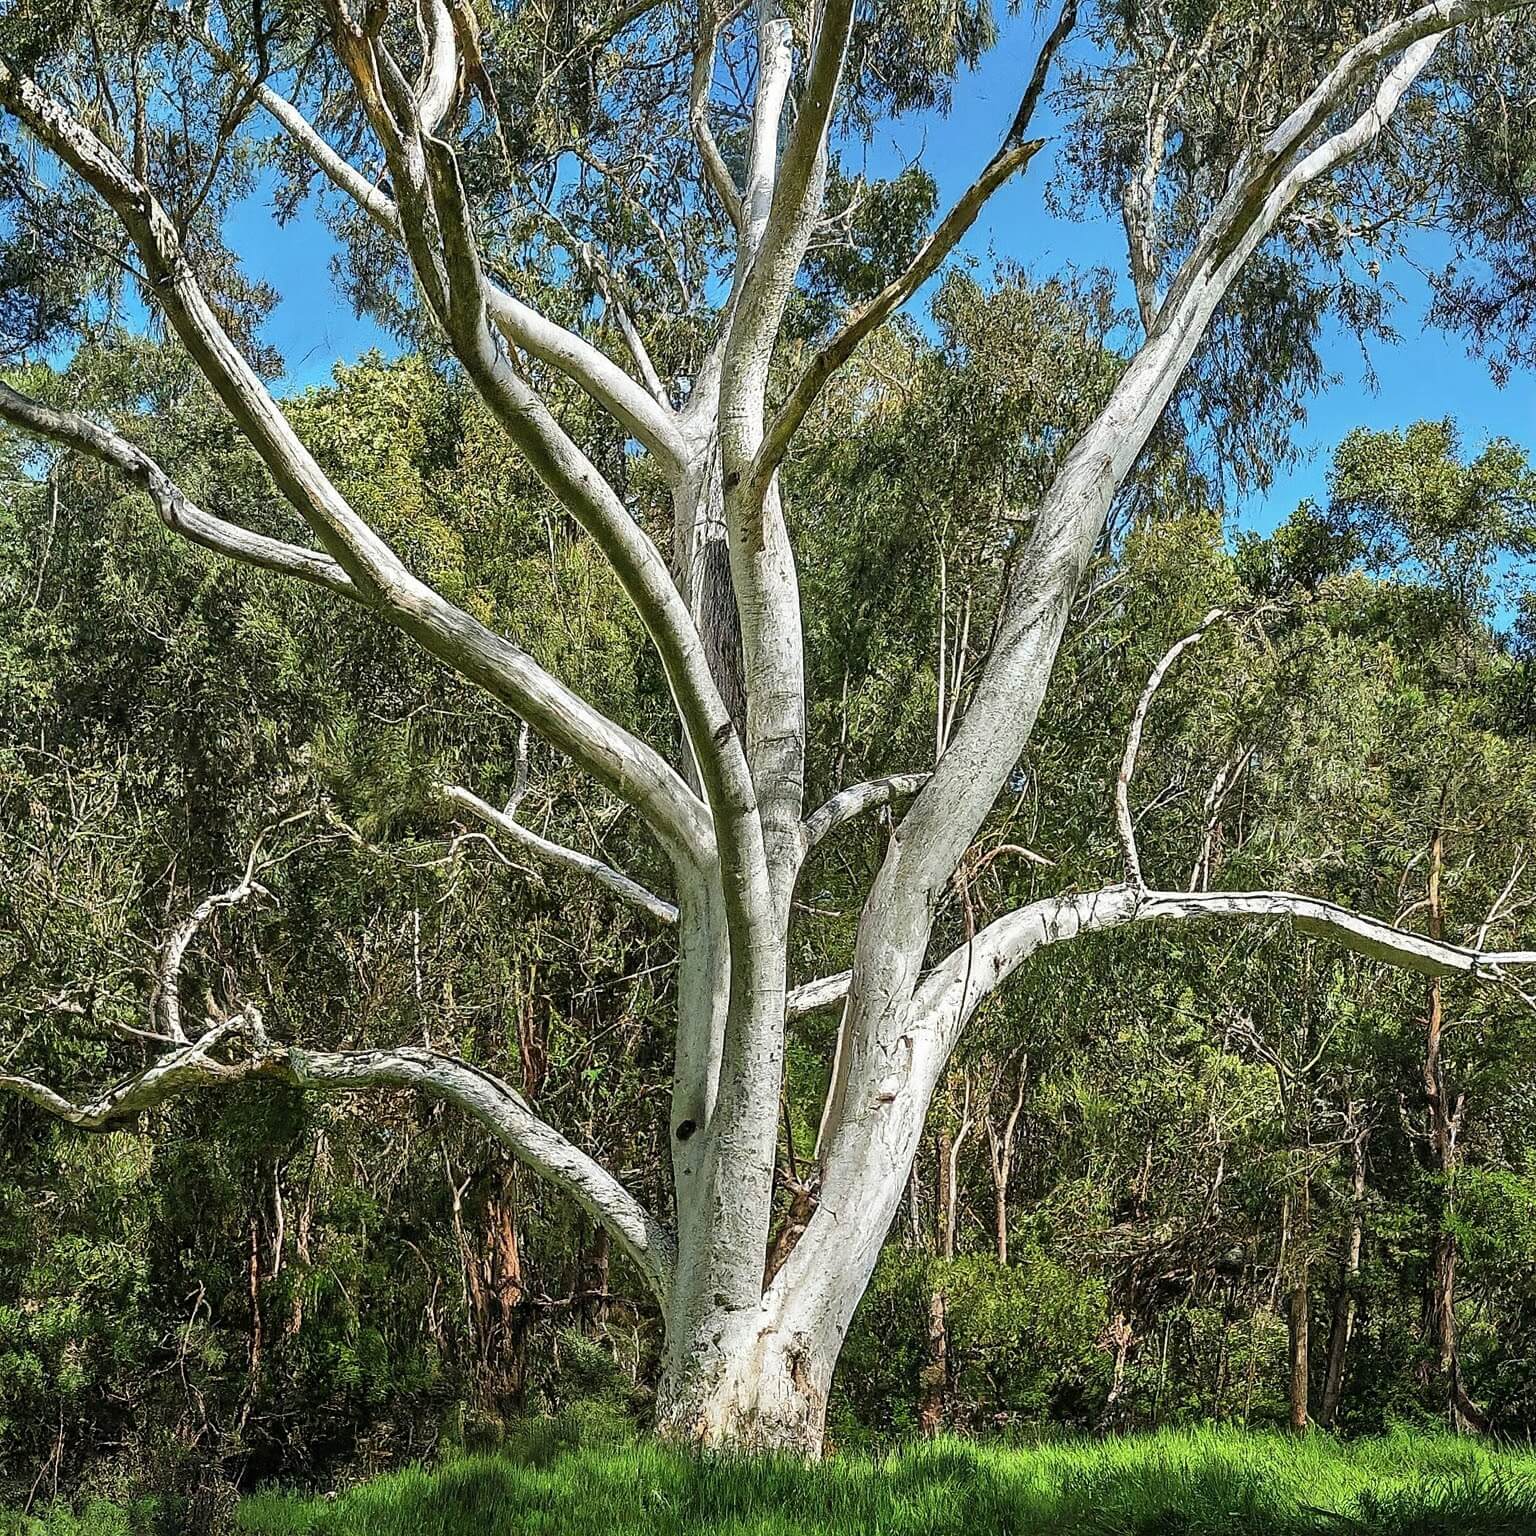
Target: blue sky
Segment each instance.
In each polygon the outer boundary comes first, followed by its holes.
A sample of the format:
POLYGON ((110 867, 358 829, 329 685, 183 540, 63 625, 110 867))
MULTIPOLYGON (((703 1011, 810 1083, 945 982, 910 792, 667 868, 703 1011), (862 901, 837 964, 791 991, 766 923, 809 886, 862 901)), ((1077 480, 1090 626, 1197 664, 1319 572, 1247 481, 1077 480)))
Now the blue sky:
MULTIPOLYGON (((1314 398, 1297 440, 1307 455, 1263 497, 1252 497, 1234 508, 1240 526, 1267 532, 1307 496, 1323 494, 1328 459, 1336 443, 1354 426, 1398 427, 1419 419, 1454 416, 1471 451, 1493 436, 1507 436, 1536 451, 1536 375, 1521 371, 1501 390, 1458 338, 1422 325, 1428 298, 1422 278, 1404 265, 1385 274, 1405 295, 1394 316, 1401 342, 1373 348, 1371 356, 1379 386, 1372 392, 1357 342, 1334 331, 1326 338, 1325 361, 1338 380, 1314 398)), ((334 244, 312 207, 281 232, 275 230, 265 201, 252 200, 233 214, 234 248, 256 254, 251 263, 282 295, 266 334, 287 360, 289 389, 325 382, 337 361, 350 361, 374 345, 392 351, 390 340, 369 322, 356 319, 329 274, 334 244)), ((960 86, 949 117, 927 114, 904 121, 872 143, 867 164, 873 173, 890 174, 918 154, 939 183, 941 207, 959 194, 991 155, 1012 115, 1035 53, 1034 25, 1026 16, 1007 25, 1002 42, 960 86)), ((1125 270, 1119 222, 1104 217, 1075 223, 1050 216, 1042 194, 1052 170, 1049 146, 1025 174, 1000 192, 961 248, 984 262, 1004 257, 1043 277, 1070 264, 1125 270)), ((1051 124, 1042 120, 1038 131, 1048 136, 1051 124)))
POLYGON ((374 346, 390 354, 397 349, 392 339, 371 321, 357 318, 331 275, 331 263, 337 247, 312 201, 282 230, 276 226, 267 197, 259 193, 247 199, 230 214, 225 237, 246 262, 248 270, 271 284, 280 297, 263 330, 266 341, 280 350, 286 364, 285 392, 329 381, 335 363, 352 361, 374 346))

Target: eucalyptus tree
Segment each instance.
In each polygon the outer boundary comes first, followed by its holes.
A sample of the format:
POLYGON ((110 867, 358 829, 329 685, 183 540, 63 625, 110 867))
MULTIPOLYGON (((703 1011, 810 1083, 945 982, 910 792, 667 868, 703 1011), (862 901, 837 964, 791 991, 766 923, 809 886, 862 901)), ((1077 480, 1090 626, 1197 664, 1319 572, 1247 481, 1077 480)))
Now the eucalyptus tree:
MULTIPOLYGON (((1011 533, 995 624, 928 762, 892 779, 845 785, 810 811, 800 590, 779 475, 829 379, 941 266, 996 191, 1035 159, 1034 114, 1079 21, 1075 0, 1051 22, 993 156, 924 234, 924 188, 890 199, 845 309, 803 303, 812 246, 859 242, 857 207, 827 206, 841 147, 889 114, 943 103, 953 74, 994 38, 985 6, 688 5, 500 6, 469 1, 96 7, 32 0, 0 18, 7 287, 0 319, 13 358, 55 357, 107 312, 172 332, 313 539, 253 529, 194 499, 125 430, 56 399, 0 385, 0 416, 24 433, 101 460, 144 491, 167 526, 212 550, 362 606, 490 695, 637 815, 667 858, 672 891, 658 894, 590 852, 553 843, 468 784, 444 784, 441 797, 523 855, 578 872, 677 935, 676 1036, 669 1130, 676 1217, 670 1224, 492 1074, 424 1045, 331 1050, 271 1037, 253 997, 195 1023, 180 1002, 180 968, 204 921, 257 890, 259 857, 170 931, 139 1068, 84 1103, 22 1073, 0 1084, 81 1127, 102 1128, 193 1088, 264 1076, 332 1092, 410 1086, 452 1100, 606 1228, 655 1293, 668 1334, 657 1417, 664 1432, 702 1442, 818 1448, 836 1355, 898 1205, 935 1085, 976 1008, 1045 945, 1134 922, 1283 918, 1396 966, 1493 981, 1536 956, 1467 948, 1298 894, 1156 889, 1140 861, 1129 797, 1138 744, 1157 682, 1195 637, 1168 653, 1132 719, 1116 797, 1124 876, 1094 889, 1061 891, 973 926, 949 953, 929 954, 950 881, 1029 742, 1078 586, 1118 494, 1176 394, 1185 405, 1209 358, 1233 357, 1233 302, 1244 275, 1280 247, 1323 266, 1422 210, 1438 157, 1454 156, 1480 59, 1529 55, 1524 0, 1087 10, 1089 37, 1066 96, 1122 209, 1142 330, 1089 419, 1058 432, 1052 476, 1011 533), (424 578, 323 468, 273 391, 257 334, 267 295, 224 242, 225 222, 265 154, 279 162, 284 212, 318 175, 338 198, 353 297, 451 356, 560 507, 592 538, 643 624, 675 703, 681 752, 605 714, 499 627, 424 578), (865 899, 849 971, 789 984, 795 882, 808 851, 853 818, 907 799, 865 899), (818 1134, 816 1207, 766 1282, 786 1023, 834 1003, 843 1007, 818 1134), (579 386, 634 445, 604 468, 549 403, 553 379, 579 386), (618 483, 641 460, 665 487, 669 526, 647 526, 618 483), (580 273, 591 303, 542 303, 540 276, 580 273)), ((1463 153, 1471 183, 1488 167, 1463 153)))

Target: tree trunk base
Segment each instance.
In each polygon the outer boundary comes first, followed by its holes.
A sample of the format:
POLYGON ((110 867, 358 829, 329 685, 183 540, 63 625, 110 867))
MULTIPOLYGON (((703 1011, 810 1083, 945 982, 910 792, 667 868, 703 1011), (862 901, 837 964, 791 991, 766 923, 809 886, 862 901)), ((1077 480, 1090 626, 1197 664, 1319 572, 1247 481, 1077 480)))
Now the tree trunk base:
POLYGON ((674 1365, 665 1372, 658 1395, 656 1429, 663 1440, 700 1449, 789 1454, 815 1461, 823 1452, 831 1351, 817 1350, 805 1335, 784 1335, 770 1328, 763 1331, 744 1349, 727 1353, 712 1349, 706 1363, 674 1365))

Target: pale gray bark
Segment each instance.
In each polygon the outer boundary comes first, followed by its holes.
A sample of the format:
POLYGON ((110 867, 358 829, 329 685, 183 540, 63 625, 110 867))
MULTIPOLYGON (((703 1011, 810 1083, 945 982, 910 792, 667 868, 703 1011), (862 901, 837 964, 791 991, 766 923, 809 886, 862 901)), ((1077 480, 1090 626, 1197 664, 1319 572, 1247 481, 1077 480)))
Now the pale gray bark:
POLYGON ((870 810, 887 806, 898 800, 916 794, 927 780, 926 772, 894 775, 850 786, 836 793, 805 821, 803 839, 805 847, 809 849, 838 827, 870 810))
MULTIPOLYGON (((598 348, 577 333, 555 323, 499 285, 488 281, 488 304, 496 324, 508 341, 571 378, 633 433, 670 475, 678 473, 684 449, 674 413, 598 348)), ((260 104, 328 180, 389 234, 402 239, 398 208, 393 199, 336 151, 293 103, 267 83, 256 81, 214 38, 204 38, 219 65, 253 89, 260 104)), ((439 28, 435 35, 441 43, 446 34, 439 28)), ((445 38, 451 47, 451 27, 445 38)))
POLYGON ((1142 872, 1129 793, 1144 728, 1154 697, 1164 678, 1185 651, 1197 644, 1211 626, 1223 615, 1221 610, 1212 610, 1205 618, 1199 628, 1175 643, 1160 660, 1149 677, 1134 713, 1116 782, 1115 795, 1116 822, 1128 879, 1134 886, 1143 887, 1145 883, 1142 872))
POLYGON ((65 108, 0 61, 0 106, 11 112, 114 210, 142 260, 164 315, 294 508, 308 523, 364 599, 447 663, 510 705, 553 743, 640 811, 675 856, 697 859, 710 857, 711 833, 703 809, 673 768, 656 752, 601 715, 509 641, 494 633, 413 576, 381 537, 356 513, 322 471, 216 317, 181 250, 173 223, 147 188, 141 185, 118 157, 65 108))
POLYGON ((667 1296, 675 1260, 673 1237, 607 1171, 532 1112, 519 1093, 491 1073, 445 1054, 413 1046, 342 1052, 304 1050, 268 1040, 253 1008, 219 1022, 94 1099, 78 1103, 25 1076, 0 1074, 0 1086, 83 1130, 110 1130, 180 1094, 259 1077, 276 1077, 300 1087, 332 1091, 359 1091, 378 1088, 414 1088, 452 1102, 482 1124, 521 1161, 566 1194, 613 1234, 659 1299, 667 1296))
POLYGON ((689 115, 690 127, 699 148, 706 179, 738 233, 743 229, 744 212, 741 194, 726 165, 709 119, 709 99, 717 59, 719 23, 715 0, 699 0, 699 20, 689 92, 689 115))
POLYGON ((150 456, 105 425, 73 412, 61 411, 29 398, 0 381, 0 419, 19 429, 55 441, 113 466, 148 494, 164 524, 172 531, 209 550, 250 565, 317 584, 357 601, 362 595, 342 567, 328 555, 258 534, 206 512, 191 501, 150 456))

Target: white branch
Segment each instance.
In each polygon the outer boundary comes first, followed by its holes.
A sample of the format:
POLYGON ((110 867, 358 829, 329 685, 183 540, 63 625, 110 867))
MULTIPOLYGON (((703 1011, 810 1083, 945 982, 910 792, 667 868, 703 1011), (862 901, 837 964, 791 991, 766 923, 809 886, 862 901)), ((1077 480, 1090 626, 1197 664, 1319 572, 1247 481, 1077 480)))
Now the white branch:
POLYGON ((617 869, 591 856, 546 839, 461 786, 446 784, 440 787, 440 793, 447 802, 469 812, 494 829, 510 844, 543 862, 591 880, 623 901, 666 925, 676 924, 678 909, 617 869))
POLYGON ((843 971, 791 988, 786 997, 786 1018, 792 1020, 805 1016, 821 1008, 840 1002, 845 998, 851 983, 852 971, 843 971))
MULTIPOLYGON (((685 450, 673 411, 594 344, 534 309, 497 283, 487 280, 488 302, 493 319, 508 341, 570 378, 639 440, 655 457, 669 477, 679 475, 685 450)), ((339 154, 293 102, 265 83, 257 84, 240 62, 209 38, 204 39, 222 68, 253 87, 262 106, 329 181, 397 242, 403 239, 397 203, 339 154)))
POLYGON ((1480 925, 1474 940, 1474 946, 1480 948, 1485 944, 1489 930, 1504 911, 1524 869, 1527 856, 1524 844, 1517 847, 1508 879, 1490 907, 1486 916, 1480 925))
POLYGON ((401 562, 390 547, 343 498, 297 436, 252 367, 231 340, 199 285, 171 217, 122 160, 64 105, 0 61, 0 103, 92 189, 115 214, 134 243, 159 306, 196 363, 244 431, 284 493, 356 584, 371 596, 393 590, 406 576, 401 562))
POLYGON ((412 575, 378 533, 352 508, 315 461, 249 363, 227 334, 196 280, 169 215, 115 154, 66 109, 0 61, 0 104, 87 183, 116 214, 139 251, 159 305, 191 356, 262 459, 283 493, 312 527, 354 584, 396 624, 468 679, 504 700, 548 740, 639 810, 673 856, 693 861, 709 857, 713 839, 702 805, 667 761, 538 666, 526 652, 480 623, 412 575))
POLYGON ((132 1074, 91 1100, 75 1103, 34 1078, 0 1073, 0 1090, 10 1092, 80 1129, 92 1131, 105 1130, 184 1091, 244 1076, 250 1070, 217 1062, 210 1054, 238 1031, 251 1025, 251 1014, 240 1013, 214 1024, 195 1041, 185 1041, 139 1072, 132 1074))
POLYGON ((708 107, 715 66, 719 24, 716 9, 716 0, 699 0, 699 23, 689 90, 689 117, 690 127, 700 152, 707 182, 720 201, 732 225, 740 233, 744 226, 744 213, 741 195, 726 165, 709 121, 708 107))
POLYGON ((436 134, 456 107, 460 72, 459 43, 446 0, 417 0, 417 17, 423 44, 423 68, 416 92, 416 108, 425 134, 436 134))
POLYGON ((1183 653, 1199 642, 1214 623, 1224 616, 1224 610, 1214 609, 1207 614, 1198 628, 1175 643, 1163 656, 1149 677, 1134 713, 1115 787, 1115 815, 1128 878, 1132 885, 1145 889, 1145 884, 1138 852, 1134 821, 1129 804, 1129 790, 1147 717, 1155 695, 1165 676, 1183 653))
POLYGON ((1371 959, 1428 976, 1461 975, 1480 982, 1497 982, 1506 969, 1536 966, 1536 950, 1488 950, 1437 940, 1402 929, 1383 920, 1354 912, 1329 901, 1288 892, 1254 891, 1250 892, 1148 892, 1137 919, 1158 920, 1211 917, 1284 919, 1309 936, 1325 937, 1371 959))
POLYGON ((481 1123, 524 1164, 566 1194, 614 1237, 642 1274, 658 1300, 665 1302, 675 1265, 674 1242, 667 1230, 615 1177, 532 1111, 523 1097, 502 1079, 462 1060, 429 1049, 405 1046, 391 1049, 338 1052, 286 1049, 268 1068, 300 1086, 355 1091, 376 1087, 413 1087, 450 1101, 481 1123))
POLYGON ((648 392, 664 407, 670 409, 666 389, 620 290, 619 283, 601 254, 594 249, 590 242, 582 242, 578 247, 582 260, 602 296, 606 309, 616 320, 626 346, 648 392))
POLYGON ((759 28, 759 67, 747 153, 743 235, 748 256, 754 260, 759 253, 775 196, 779 169, 779 132, 792 73, 793 49, 791 24, 783 17, 769 17, 759 28))
POLYGON ((210 42, 210 47, 221 66, 238 78, 253 86, 260 104, 331 183, 348 197, 383 229, 399 239, 398 214, 392 199, 337 152, 292 102, 265 83, 257 84, 237 60, 210 42))
MULTIPOLYGON (((719 412, 727 516, 744 529, 778 513, 766 505, 767 479, 755 483, 750 473, 764 433, 763 415, 771 353, 791 290, 821 208, 826 170, 826 137, 852 20, 853 0, 830 0, 821 10, 817 41, 783 158, 779 154, 780 125, 793 67, 792 30, 788 21, 765 10, 759 27, 758 78, 748 150, 744 221, 722 352, 719 412)), ((751 604, 752 593, 741 593, 738 600, 751 604)))
POLYGON ((58 442, 116 467, 147 493, 166 527, 203 547, 245 563, 320 585, 359 602, 364 596, 340 565, 328 555, 258 534, 206 512, 193 503, 147 454, 116 432, 78 414, 48 407, 0 383, 0 419, 19 429, 58 442))
POLYGON ((180 1094, 258 1076, 277 1078, 303 1088, 350 1091, 381 1087, 417 1088, 453 1103, 487 1128, 520 1161, 570 1197, 619 1242, 659 1300, 665 1301, 675 1264, 673 1239, 652 1214, 613 1176, 534 1113, 520 1094, 498 1077, 456 1057, 419 1047, 333 1052, 286 1047, 267 1039, 256 1011, 248 1009, 214 1025, 199 1038, 164 1055, 94 1099, 77 1103, 31 1077, 0 1073, 0 1087, 79 1128, 93 1131, 108 1130, 180 1094), (242 1035, 248 1037, 249 1048, 226 1062, 213 1053, 242 1035))
POLYGON ((804 844, 808 851, 835 829, 867 812, 918 792, 929 777, 926 772, 893 775, 846 787, 832 796, 806 820, 804 827, 804 844))
MULTIPOLYGON (((831 0, 823 9, 818 40, 792 132, 781 160, 779 152, 780 125, 793 68, 791 23, 766 11, 758 29, 758 78, 748 150, 743 225, 723 347, 720 402, 721 434, 727 488, 745 482, 763 435, 763 411, 770 356, 790 292, 821 206, 826 164, 826 135, 853 12, 852 0, 831 0)), ((755 520, 764 516, 763 486, 744 485, 745 513, 755 520)))
POLYGON ((650 451, 669 480, 678 478, 686 451, 672 411, 600 349, 552 321, 496 283, 487 282, 487 304, 492 319, 507 341, 571 378, 612 415, 650 451))
POLYGON ((263 889, 254 877, 259 840, 242 880, 231 888, 205 897, 175 929, 165 947, 158 976, 157 1008, 162 1029, 174 1042, 187 1043, 181 1013, 180 976, 187 949, 202 928, 218 911, 236 906, 263 889))
MULTIPOLYGON (((1161 922, 1202 919, 1283 920, 1308 936, 1328 939, 1372 960, 1428 976, 1462 975, 1481 983, 1507 985, 1508 971, 1536 966, 1536 950, 1486 950, 1429 938, 1319 898, 1284 891, 1192 892, 1141 890, 1127 884, 1109 886, 1089 893, 1044 898, 994 920, 926 973, 917 994, 917 1016, 944 1017, 944 1036, 951 1041, 982 1000, 1015 973, 1038 950, 1083 934, 1143 921, 1161 922)), ((854 972, 845 970, 790 990, 787 1013, 793 1019, 844 1000, 854 972)))
POLYGON ((980 1001, 1002 983, 1039 949, 1079 935, 1131 923, 1213 919, 1285 921, 1307 936, 1328 939, 1370 959, 1427 976, 1460 975, 1481 983, 1506 984, 1508 970, 1536 966, 1536 951, 1483 950, 1433 939, 1319 898, 1283 891, 1209 892, 1150 891, 1119 884, 1082 895, 1047 898, 1011 912, 989 924, 927 974, 918 995, 920 1008, 944 1019, 940 1032, 951 1042, 980 1001))

